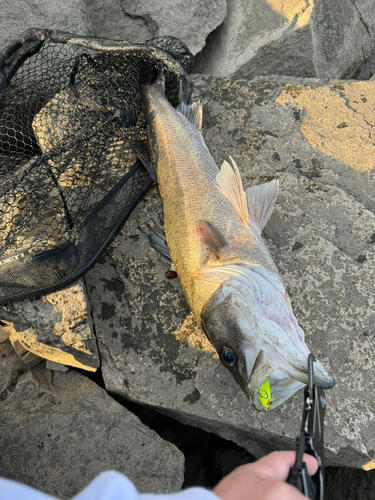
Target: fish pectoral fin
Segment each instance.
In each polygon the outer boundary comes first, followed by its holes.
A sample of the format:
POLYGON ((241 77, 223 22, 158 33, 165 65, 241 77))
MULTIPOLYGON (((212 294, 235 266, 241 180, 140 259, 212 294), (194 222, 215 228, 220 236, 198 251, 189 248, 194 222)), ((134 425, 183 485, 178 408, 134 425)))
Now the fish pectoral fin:
POLYGON ((278 179, 264 184, 252 186, 246 190, 246 200, 249 220, 255 224, 262 231, 271 216, 278 193, 279 187, 278 179))
POLYGON ((190 105, 183 103, 176 108, 178 112, 182 114, 186 118, 193 124, 194 124, 199 131, 201 131, 202 125, 202 115, 203 117, 202 107, 199 101, 193 103, 190 105))
POLYGON ((142 164, 146 169, 152 178, 155 183, 156 181, 156 175, 155 170, 151 162, 150 156, 148 150, 148 149, 145 143, 141 143, 135 148, 135 152, 137 156, 142 164))
POLYGON ((219 172, 215 178, 220 190, 229 201, 244 224, 248 225, 249 221, 245 191, 244 193, 241 177, 237 166, 233 159, 230 157, 232 168, 228 162, 224 161, 219 172))
POLYGON ((163 226, 159 224, 155 224, 155 226, 151 229, 141 229, 147 235, 149 239, 150 245, 158 251, 161 255, 161 259, 168 264, 173 267, 172 261, 170 256, 168 247, 166 241, 164 230, 163 226))
POLYGON ((217 258, 220 258, 225 248, 229 246, 229 242, 225 235, 213 224, 209 221, 205 220, 197 221, 197 230, 200 237, 202 241, 217 258))

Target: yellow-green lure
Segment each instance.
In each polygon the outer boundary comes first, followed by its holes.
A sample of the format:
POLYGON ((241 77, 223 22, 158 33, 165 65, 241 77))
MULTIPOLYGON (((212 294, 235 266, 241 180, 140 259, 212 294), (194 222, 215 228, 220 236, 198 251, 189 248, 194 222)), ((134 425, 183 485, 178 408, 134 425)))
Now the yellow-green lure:
POLYGON ((260 402, 265 408, 267 411, 269 410, 271 405, 272 405, 271 394, 269 379, 268 378, 259 386, 258 393, 258 398, 260 402))

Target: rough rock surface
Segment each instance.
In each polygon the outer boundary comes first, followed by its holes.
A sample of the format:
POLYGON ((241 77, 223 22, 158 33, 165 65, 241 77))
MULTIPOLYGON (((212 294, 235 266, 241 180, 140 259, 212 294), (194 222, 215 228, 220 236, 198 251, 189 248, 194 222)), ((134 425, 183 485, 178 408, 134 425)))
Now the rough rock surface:
MULTIPOLYGON (((324 83, 317 80, 292 80, 260 79, 250 82, 196 76, 196 93, 204 107, 203 136, 218 165, 231 154, 239 166, 245 187, 278 178, 280 182, 280 194, 273 214, 264 231, 264 236, 285 283, 297 317, 306 334, 306 341, 312 351, 336 377, 336 388, 326 392, 327 406, 325 433, 328 464, 361 467, 372 459, 375 453, 375 394, 373 348, 374 333, 375 221, 375 177, 368 151, 372 146, 372 122, 366 107, 375 105, 375 84, 371 82, 324 83), (361 151, 352 155, 355 141, 362 143, 361 151), (319 122, 319 136, 315 133, 319 122)), ((147 201, 139 206, 106 255, 87 276, 88 291, 92 305, 106 390, 154 407, 184 422, 193 424, 234 441, 256 456, 278 448, 293 448, 299 431, 302 408, 302 392, 298 393, 279 408, 268 413, 256 413, 233 378, 221 364, 190 313, 178 280, 166 281, 164 274, 168 267, 148 245, 147 238, 139 228, 157 221, 162 208, 156 188, 147 201)))
POLYGON ((165 493, 178 490, 182 486, 184 465, 183 455, 175 446, 162 440, 156 433, 141 423, 139 419, 115 401, 101 388, 84 376, 74 370, 63 373, 40 368, 21 374, 24 370, 9 343, 0 344, 0 359, 1 371, 7 369, 6 380, 1 376, 0 399, 0 442, 1 448, 0 475, 32 486, 63 499, 72 497, 102 471, 112 469, 126 474, 142 492, 165 493))
POLYGON ((195 70, 202 73, 239 78, 252 78, 259 75, 288 75, 306 77, 333 78, 369 78, 375 69, 375 13, 372 0, 287 0, 228 0, 228 11, 224 23, 210 35, 202 52, 197 56, 195 70))
POLYGON ((0 387, 0 399, 5 390, 14 384, 18 377, 27 371, 27 367, 22 361, 16 354, 10 342, 9 341, 5 341, 0 343, 0 364, 1 368, 0 387))
POLYGON ((103 36, 109 38, 125 40, 135 43, 141 43, 152 38, 165 35, 176 36, 186 43, 194 55, 204 47, 207 36, 224 21, 226 13, 226 0, 196 0, 188 2, 184 0, 153 0, 145 2, 135 2, 131 0, 84 0, 87 8, 87 15, 95 36, 103 36))
POLYGON ((56 29, 84 35, 90 35, 90 29, 85 16, 84 7, 81 0, 67 0, 63 2, 52 2, 48 0, 38 0, 38 2, 30 2, 26 0, 12 0, 12 2, 2 2, 1 8, 0 27, 0 50, 1 50, 18 38, 16 37, 27 29, 32 28, 56 29))
POLYGON ((29 352, 38 357, 66 365, 84 369, 94 372, 100 365, 91 315, 90 306, 87 298, 84 280, 82 278, 68 288, 34 299, 28 299, 5 306, 0 306, 0 320, 6 323, 9 337, 17 353, 23 358, 27 356, 29 361, 24 360, 31 368, 29 352))

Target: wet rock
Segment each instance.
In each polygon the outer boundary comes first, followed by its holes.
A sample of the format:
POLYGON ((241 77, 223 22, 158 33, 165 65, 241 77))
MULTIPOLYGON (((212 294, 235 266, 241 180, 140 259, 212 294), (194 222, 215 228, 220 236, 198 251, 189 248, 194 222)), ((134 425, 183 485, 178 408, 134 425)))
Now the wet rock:
POLYGON ((201 53, 197 55, 195 71, 203 73, 240 78, 252 78, 259 75, 286 75, 306 77, 333 78, 354 78, 367 79, 372 75, 375 59, 375 15, 372 0, 322 0, 313 2, 308 0, 295 1, 267 0, 228 0, 228 11, 224 23, 210 35, 201 53))
POLYGON ((42 358, 58 363, 91 371, 95 371, 100 365, 92 321, 90 307, 86 294, 84 282, 82 278, 73 285, 67 288, 37 299, 28 299, 5 306, 0 306, 0 319, 7 324, 7 331, 10 339, 16 351, 31 369, 42 358))
MULTIPOLYGON (((103 470, 116 470, 127 475, 141 492, 166 493, 179 490, 183 480, 184 459, 182 453, 173 445, 164 441, 154 432, 141 423, 138 418, 115 401, 102 389, 75 370, 64 373, 41 369, 37 369, 21 375, 0 394, 0 439, 2 454, 0 465, 0 475, 29 485, 62 499, 70 498, 78 492, 103 470)), ((0 364, 5 365, 2 358, 0 364)), ((8 356, 6 362, 9 367, 8 356)))
MULTIPOLYGON (((218 165, 231 154, 239 166, 245 187, 279 178, 280 194, 273 214, 264 231, 264 236, 285 283, 296 315, 305 332, 308 347, 336 377, 336 388, 326 392, 327 408, 325 432, 327 464, 361 467, 372 459, 375 453, 375 438, 373 430, 375 392, 373 350, 374 325, 373 310, 373 286, 375 275, 375 178, 368 151, 372 149, 371 118, 366 107, 375 105, 375 88, 372 82, 323 83, 315 80, 265 79, 248 82, 197 76, 195 96, 203 101, 203 136, 218 165), (351 128, 352 139, 347 136, 345 127, 336 127, 344 122, 351 128), (363 148, 351 154, 359 141, 363 148)), ((141 228, 157 222, 161 213, 161 203, 156 188, 134 213, 105 256, 87 276, 88 290, 92 305, 106 389, 115 394, 148 405, 185 423, 189 423, 234 441, 257 457, 276 449, 293 449, 300 429, 303 396, 301 392, 270 413, 256 413, 234 379, 222 365, 191 314, 178 281, 165 279, 166 266, 150 246, 141 228)))
POLYGON ((93 32, 97 36, 103 36, 108 38, 125 40, 135 43, 141 43, 152 38, 166 35, 178 37, 185 43, 194 54, 200 51, 205 44, 206 37, 223 22, 226 14, 226 0, 196 0, 188 2, 180 0, 176 2, 171 0, 164 1, 156 0, 135 3, 130 0, 119 1, 115 0, 84 0, 87 9, 87 13, 93 32))
POLYGON ((16 37, 27 29, 34 27, 48 29, 56 29, 84 35, 91 34, 86 19, 83 4, 74 0, 68 0, 62 3, 57 3, 46 0, 40 0, 36 3, 29 3, 22 0, 16 0, 2 5, 2 13, 0 21, 0 51, 18 38, 16 37))

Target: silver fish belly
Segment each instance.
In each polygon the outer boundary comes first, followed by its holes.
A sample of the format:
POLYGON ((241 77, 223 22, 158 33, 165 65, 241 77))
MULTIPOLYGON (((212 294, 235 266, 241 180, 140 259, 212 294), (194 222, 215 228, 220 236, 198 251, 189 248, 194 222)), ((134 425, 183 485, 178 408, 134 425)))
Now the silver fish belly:
MULTIPOLYGON (((310 351, 304 341, 304 334, 293 313, 290 301, 276 267, 261 236, 261 232, 271 215, 278 191, 278 182, 274 181, 244 190, 238 169, 233 159, 231 165, 225 161, 219 171, 201 136, 202 110, 198 102, 173 108, 165 97, 164 78, 160 74, 154 84, 143 86, 141 90, 143 108, 147 126, 152 163, 156 168, 157 181, 163 204, 165 233, 170 255, 191 308, 209 339, 216 349, 222 362, 239 382, 257 410, 269 410, 277 407, 307 383, 307 359, 310 351)), ((314 365, 316 381, 326 388, 334 387, 334 380, 319 362, 314 365)))

